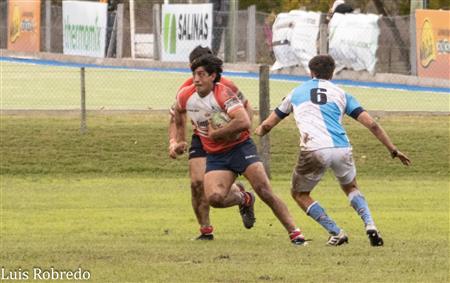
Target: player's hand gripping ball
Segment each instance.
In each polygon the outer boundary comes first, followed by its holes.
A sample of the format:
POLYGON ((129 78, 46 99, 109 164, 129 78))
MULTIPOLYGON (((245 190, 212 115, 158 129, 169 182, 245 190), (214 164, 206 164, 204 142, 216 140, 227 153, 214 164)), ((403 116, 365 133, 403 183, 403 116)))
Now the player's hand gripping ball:
POLYGON ((211 124, 212 127, 216 129, 219 128, 220 128, 227 124, 230 120, 230 118, 226 113, 222 112, 215 112, 212 116, 210 120, 211 124))
POLYGON ((224 136, 217 137, 215 134, 216 130, 223 127, 231 121, 231 119, 226 113, 222 112, 217 112, 212 115, 212 116, 210 120, 210 129, 210 134, 213 140, 216 140, 222 142, 231 142, 236 140, 240 138, 241 133, 240 132, 231 134, 228 134, 224 136))

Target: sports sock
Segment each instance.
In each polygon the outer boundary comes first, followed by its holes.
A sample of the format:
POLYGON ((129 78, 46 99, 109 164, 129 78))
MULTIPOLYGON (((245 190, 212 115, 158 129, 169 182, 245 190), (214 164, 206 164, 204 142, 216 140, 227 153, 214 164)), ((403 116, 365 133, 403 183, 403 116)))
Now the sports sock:
POLYGON ((364 197, 359 190, 355 190, 348 195, 348 199, 349 199, 351 205, 361 218, 366 226, 370 225, 374 225, 374 222, 370 211, 367 203, 364 197))
POLYGON ((341 230, 333 220, 326 214, 324 210, 317 201, 316 201, 307 208, 306 213, 327 230, 330 234, 334 235, 338 235, 340 231, 341 230))
POLYGON ((252 197, 250 193, 243 191, 245 192, 240 192, 241 196, 242 196, 241 205, 245 206, 249 206, 251 202, 252 198, 251 200, 252 197))
POLYGON ((291 232, 289 234, 290 239, 293 240, 297 238, 298 237, 303 237, 301 230, 298 228, 295 229, 291 232))
POLYGON ((201 227, 200 228, 200 233, 204 235, 208 235, 213 234, 213 226, 203 226, 201 227))

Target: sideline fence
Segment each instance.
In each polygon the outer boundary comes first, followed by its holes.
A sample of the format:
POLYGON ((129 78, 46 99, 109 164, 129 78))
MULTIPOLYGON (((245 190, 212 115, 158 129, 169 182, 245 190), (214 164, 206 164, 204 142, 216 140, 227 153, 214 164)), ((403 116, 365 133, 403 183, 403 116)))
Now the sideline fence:
MULTIPOLYGON (((1 70, 2 110, 71 110, 80 109, 80 67, 85 67, 86 77, 86 109, 91 110, 166 110, 173 102, 177 89, 190 75, 190 69, 158 68, 142 68, 116 67, 63 63, 52 61, 29 60, 0 57, 1 70)), ((449 112, 450 88, 438 88, 361 82, 345 80, 337 80, 336 82, 357 98, 366 109, 381 111, 414 111, 449 112)), ((270 92, 271 108, 276 107, 284 96, 293 88, 309 78, 305 77, 271 74, 270 79, 270 92)), ((238 86, 254 106, 259 105, 259 87, 258 74, 225 70, 224 75, 230 77, 238 86)))
MULTIPOLYGON (((253 7, 246 10, 239 10, 236 17, 232 17, 226 5, 218 10, 214 10, 213 49, 218 51, 219 57, 229 59, 226 55, 231 43, 231 35, 235 36, 235 54, 237 62, 254 62, 266 64, 273 64, 274 56, 271 48, 272 26, 274 15, 258 11, 253 7), (231 30, 229 23, 232 18, 236 20, 234 30, 231 30)), ((415 40, 411 31, 411 16, 399 16, 395 17, 382 17, 379 21, 380 36, 378 44, 376 73, 414 74, 408 54, 416 51, 411 49, 412 44, 415 40)), ((130 6, 125 2, 108 10, 107 43, 105 54, 109 57, 131 57, 130 24, 130 6), (121 25, 122 29, 117 29, 117 25, 121 25)), ((137 58, 154 58, 155 30, 157 26, 155 19, 155 7, 163 2, 158 0, 149 0, 147 1, 135 1, 134 11, 136 39, 134 43, 137 58)), ((63 17, 62 6, 60 2, 42 1, 41 7, 42 17, 40 31, 41 52, 63 53, 63 17), (46 18, 50 19, 48 24, 46 18), (47 17, 49 13, 52 17, 47 17)), ((0 48, 6 48, 7 38, 7 1, 0 1, 1 14, 0 27, 0 48)), ((169 1, 174 4, 179 3, 188 3, 188 0, 169 1)), ((207 3, 207 1, 198 1, 191 1, 191 3, 207 3)), ((320 37, 317 42, 324 42, 320 37)))

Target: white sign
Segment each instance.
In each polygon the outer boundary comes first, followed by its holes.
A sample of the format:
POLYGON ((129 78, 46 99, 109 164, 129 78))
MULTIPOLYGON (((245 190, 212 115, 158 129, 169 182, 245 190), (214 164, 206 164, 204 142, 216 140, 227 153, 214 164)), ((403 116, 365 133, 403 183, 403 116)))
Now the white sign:
POLYGON ((63 46, 64 54, 89 56, 94 57, 105 57, 106 34, 107 22, 107 4, 105 3, 78 1, 63 1, 63 46))
POLYGON ((375 71, 376 59, 376 53, 378 46, 378 39, 380 31, 378 24, 379 16, 371 14, 341 14, 335 13, 332 18, 329 24, 329 54, 336 60, 336 70, 338 71, 344 68, 350 68, 356 71, 366 70, 373 74, 375 71))
POLYGON ((212 4, 175 4, 173 5, 167 4, 162 5, 162 24, 161 57, 162 61, 189 62, 189 55, 192 50, 199 45, 211 47, 213 26, 212 18, 213 14, 212 10, 213 8, 212 4))
POLYGON ((317 55, 317 41, 319 32, 320 18, 320 13, 316 12, 309 12, 297 10, 293 10, 288 13, 282 13, 277 16, 273 26, 273 40, 272 38, 273 49, 276 59, 276 63, 272 66, 272 70, 297 65, 301 65, 308 71, 308 63, 310 59, 317 55))

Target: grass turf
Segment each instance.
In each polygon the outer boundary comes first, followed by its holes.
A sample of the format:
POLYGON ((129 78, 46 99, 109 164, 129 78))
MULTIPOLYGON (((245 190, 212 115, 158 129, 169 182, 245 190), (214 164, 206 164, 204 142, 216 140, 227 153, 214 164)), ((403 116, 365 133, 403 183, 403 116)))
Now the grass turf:
POLYGON ((267 206, 260 201, 256 202, 257 224, 251 231, 243 228, 236 208, 212 210, 211 217, 216 229, 216 241, 204 243, 189 240, 197 234, 197 225, 191 208, 186 156, 174 161, 168 159, 166 153, 167 115, 116 114, 112 115, 90 113, 88 117, 89 134, 80 135, 78 117, 69 115, 1 115, 1 247, 0 262, 7 269, 30 269, 34 266, 67 270, 81 267, 91 272, 94 282, 256 282, 297 282, 301 281, 334 282, 447 282, 449 261, 449 117, 380 117, 380 121, 398 146, 412 158, 413 166, 405 169, 398 160, 391 160, 385 149, 373 139, 368 131, 349 119, 344 120, 353 143, 360 187, 366 197, 387 244, 382 248, 370 248, 362 224, 329 173, 313 194, 330 214, 350 235, 350 244, 337 248, 325 247, 327 236, 324 230, 301 211, 289 196, 290 173, 296 159, 298 138, 293 120, 287 119, 271 134, 273 189, 284 199, 307 237, 314 240, 306 247, 291 247, 284 231, 267 206))

